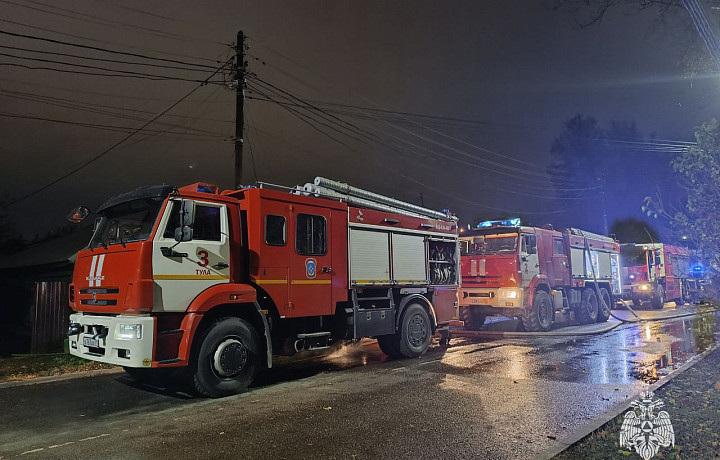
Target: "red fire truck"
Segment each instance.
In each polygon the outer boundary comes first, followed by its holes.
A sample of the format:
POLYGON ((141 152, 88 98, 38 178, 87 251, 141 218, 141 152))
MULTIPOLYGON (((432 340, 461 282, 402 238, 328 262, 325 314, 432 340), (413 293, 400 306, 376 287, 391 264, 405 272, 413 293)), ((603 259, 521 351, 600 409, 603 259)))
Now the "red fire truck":
POLYGON ((652 307, 656 309, 662 309, 667 299, 674 300, 681 304, 690 299, 691 295, 699 290, 691 268, 691 254, 687 248, 659 243, 650 244, 621 244, 621 253, 623 264, 623 297, 632 301, 635 306, 649 301, 652 307))
POLYGON ((461 266, 460 315, 467 329, 480 329, 488 315, 499 315, 521 318, 524 328, 529 331, 549 331, 557 312, 573 312, 580 323, 585 324, 607 320, 614 297, 621 295, 619 259, 619 246, 613 239, 572 228, 562 232, 554 230, 549 226, 542 228, 521 226, 518 218, 509 220, 481 222, 476 229, 472 230, 461 238, 461 266))
MULTIPOLYGON (((386 354, 399 357, 418 357, 426 351, 433 333, 457 318, 459 259, 457 225, 455 217, 318 177, 314 183, 289 191, 266 186, 218 192, 215 185, 199 183, 183 187, 151 186, 113 197, 99 208, 95 231, 89 246, 78 253, 70 293, 71 314, 69 332, 70 353, 87 359, 119 365, 141 380, 167 369, 184 367, 196 389, 203 395, 222 396, 240 391, 250 384, 259 369, 272 366, 272 355, 327 348, 334 341, 375 337, 386 354)), ((88 208, 80 207, 71 215, 76 222, 89 214, 88 208)))

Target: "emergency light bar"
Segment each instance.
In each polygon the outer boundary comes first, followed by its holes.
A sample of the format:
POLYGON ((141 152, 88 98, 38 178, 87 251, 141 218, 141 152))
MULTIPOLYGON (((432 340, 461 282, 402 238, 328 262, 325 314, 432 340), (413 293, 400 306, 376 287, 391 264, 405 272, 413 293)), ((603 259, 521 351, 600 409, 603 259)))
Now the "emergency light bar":
POLYGON ((482 228, 503 227, 519 227, 521 223, 520 218, 511 218, 513 219, 484 221, 479 223, 476 228, 482 228))
POLYGON ((217 194, 218 188, 216 185, 203 183, 197 183, 197 191, 203 193, 217 194))

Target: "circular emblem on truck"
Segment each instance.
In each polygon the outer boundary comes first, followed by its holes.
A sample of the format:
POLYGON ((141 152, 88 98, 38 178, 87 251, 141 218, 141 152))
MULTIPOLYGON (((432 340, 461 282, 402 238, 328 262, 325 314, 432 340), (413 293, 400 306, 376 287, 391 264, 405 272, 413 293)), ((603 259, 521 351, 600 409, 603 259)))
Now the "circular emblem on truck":
POLYGON ((143 366, 148 367, 151 365, 151 360, 149 358, 145 358, 144 360, 143 358, 142 364, 143 366))
POLYGON ((307 278, 311 279, 315 278, 316 274, 316 269, 317 263, 315 259, 313 258, 309 258, 305 260, 306 270, 306 274, 307 278))

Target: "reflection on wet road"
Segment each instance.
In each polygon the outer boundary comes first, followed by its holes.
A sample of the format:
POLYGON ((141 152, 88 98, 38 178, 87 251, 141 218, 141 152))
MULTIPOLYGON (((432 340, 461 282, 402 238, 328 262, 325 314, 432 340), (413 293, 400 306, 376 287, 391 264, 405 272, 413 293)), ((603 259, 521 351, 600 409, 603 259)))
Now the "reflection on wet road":
POLYGON ((350 458, 355 455, 364 458, 473 458, 528 459, 613 410, 624 406, 649 384, 719 341, 720 315, 712 311, 698 316, 635 324, 624 324, 604 334, 578 337, 455 338, 448 349, 434 343, 428 353, 419 359, 388 360, 373 339, 279 360, 248 393, 219 400, 198 399, 176 389, 148 387, 119 374, 0 389, 0 402, 6 410, 0 413, 0 457, 34 458, 163 458, 180 452, 187 458, 257 457, 259 451, 267 458, 350 458))
MULTIPOLYGON (((449 350, 442 349, 435 342, 424 359, 433 359, 439 356, 446 372, 454 374, 482 373, 514 379, 529 379, 540 378, 558 381, 597 384, 613 384, 652 383, 701 353, 720 340, 720 313, 707 309, 698 316, 664 321, 623 325, 605 334, 577 338, 537 337, 517 339, 455 338, 449 350)), ((364 340, 356 344, 340 346, 330 353, 318 353, 280 359, 275 368, 267 374, 259 386, 306 377, 321 373, 337 371, 384 362, 389 360, 379 349, 374 340, 364 340)), ((400 367, 404 361, 395 361, 400 367)))

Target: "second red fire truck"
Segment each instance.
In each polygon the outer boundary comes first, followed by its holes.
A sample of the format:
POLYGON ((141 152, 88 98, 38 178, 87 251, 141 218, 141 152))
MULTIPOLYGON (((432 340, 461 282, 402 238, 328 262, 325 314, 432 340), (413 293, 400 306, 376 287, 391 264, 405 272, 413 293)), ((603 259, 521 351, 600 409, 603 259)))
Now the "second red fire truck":
POLYGON ((699 291, 699 285, 692 273, 690 252, 687 248, 659 243, 621 244, 621 252, 623 264, 623 297, 633 301, 633 305, 640 305, 647 301, 654 309, 662 309, 666 300, 673 300, 680 304, 688 300, 699 291))
POLYGON ((520 318, 525 329, 529 331, 549 331, 557 312, 573 313, 580 323, 585 324, 608 320, 615 296, 621 296, 619 249, 618 243, 611 238, 571 228, 561 232, 548 226, 543 228, 522 226, 518 218, 508 220, 483 222, 461 238, 461 251, 462 277, 460 295, 460 313, 467 329, 480 329, 488 315, 500 315, 520 318))
MULTIPOLYGON (((94 234, 88 247, 78 253, 70 288, 71 322, 68 333, 72 355, 121 366, 139 378, 147 378, 165 370, 183 368, 198 392, 213 397, 239 392, 251 383, 258 370, 272 365, 272 355, 327 348, 331 343, 346 339, 377 338, 382 350, 390 356, 417 357, 425 353, 434 332, 456 319, 459 260, 457 220, 452 216, 322 178, 312 182, 289 192, 255 187, 219 192, 216 186, 201 183, 179 188, 167 186, 145 187, 114 197, 99 208, 94 234)), ((72 216, 77 222, 89 214, 87 208, 78 208, 72 216)))

